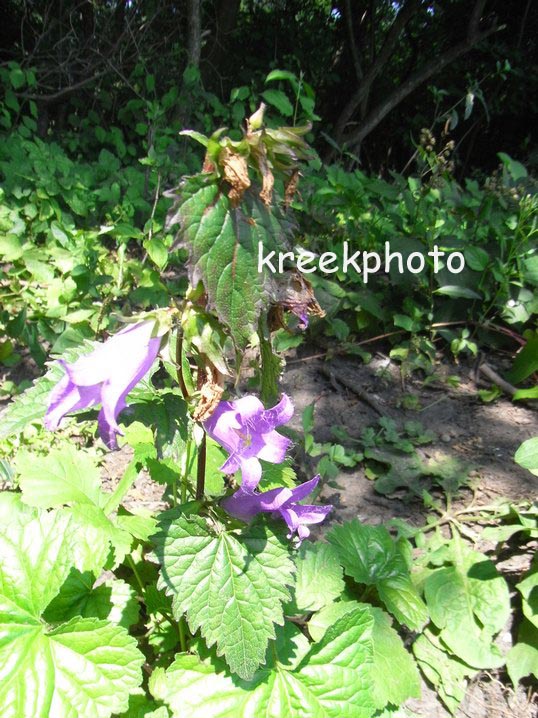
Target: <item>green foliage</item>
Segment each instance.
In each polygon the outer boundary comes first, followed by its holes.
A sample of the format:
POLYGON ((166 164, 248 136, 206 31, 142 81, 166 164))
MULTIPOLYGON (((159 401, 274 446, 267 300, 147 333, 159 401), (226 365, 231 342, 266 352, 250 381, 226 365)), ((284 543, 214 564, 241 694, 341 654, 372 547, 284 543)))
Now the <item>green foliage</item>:
POLYGON ((123 628, 107 621, 90 618, 61 616, 58 625, 48 625, 41 620, 42 613, 60 591, 73 566, 82 571, 101 567, 86 525, 79 522, 74 514, 64 512, 40 513, 23 526, 13 522, 0 528, 0 543, 4 559, 0 568, 0 599, 3 617, 2 676, 0 699, 3 714, 12 718, 46 717, 50 715, 70 715, 74 709, 80 716, 105 718, 126 708, 130 691, 140 684, 143 657, 137 648, 135 639, 123 628))
POLYGON ((305 712, 313 718, 368 718, 373 714, 374 704, 371 687, 373 618, 367 608, 360 607, 339 620, 327 632, 322 640, 306 651, 299 630, 289 629, 286 643, 279 645, 278 638, 275 652, 268 656, 266 665, 255 674, 250 682, 231 678, 220 661, 214 659, 205 661, 196 656, 180 655, 167 670, 157 669, 151 679, 150 688, 154 696, 170 706, 174 717, 186 712, 193 718, 209 717, 214 718, 239 717, 262 714, 276 718, 284 713, 288 715, 299 715, 305 712))
POLYGON ((489 668, 502 665, 504 660, 500 651, 493 643, 493 637, 503 628, 510 613, 510 604, 508 587, 504 579, 499 575, 491 561, 478 552, 467 550, 456 532, 445 554, 445 560, 449 565, 433 571, 425 581, 425 596, 432 621, 440 631, 439 638, 455 655, 469 665, 476 668, 489 668))
MULTIPOLYGON (((412 335, 410 342, 401 342, 393 358, 410 362, 411 368, 426 370, 432 363, 431 348, 412 338, 421 333, 438 333, 451 345, 454 352, 476 351, 476 339, 498 342, 499 336, 488 331, 488 321, 500 321, 519 329, 528 326, 537 312, 535 276, 532 271, 537 250, 536 235, 536 189, 530 182, 519 199, 515 200, 468 179, 463 187, 448 177, 435 187, 416 179, 394 175, 391 182, 370 177, 358 170, 350 174, 337 166, 323 168, 319 175, 310 174, 302 191, 303 203, 296 205, 307 233, 306 247, 316 252, 333 251, 342 263, 343 241, 350 241, 350 254, 358 250, 378 252, 385 263, 385 243, 389 241, 390 251, 402 253, 404 272, 400 273, 395 259, 390 262, 388 277, 381 272, 369 277, 368 286, 352 267, 345 274, 341 269, 331 276, 312 275, 312 279, 329 319, 328 332, 335 335, 335 318, 347 325, 344 339, 351 342, 355 336, 401 330, 412 335), (437 274, 434 261, 428 254, 436 246, 445 253, 457 251, 464 254, 465 269, 454 275, 447 269, 446 258, 440 259, 437 274), (411 252, 420 252, 426 259, 425 270, 414 275, 404 269, 411 252), (451 328, 449 322, 473 323, 481 328, 478 334, 451 328)), ((533 355, 530 348, 518 362, 516 369, 520 381, 524 376, 520 368, 533 355)), ((508 170, 503 185, 508 190, 518 180, 508 170)))
POLYGON ((199 628, 209 647, 216 643, 219 656, 224 654, 231 671, 248 681, 264 659, 268 640, 275 637, 274 624, 283 624, 282 603, 291 598, 287 587, 291 582, 293 568, 285 543, 265 525, 254 526, 237 535, 230 533, 200 517, 181 516, 167 525, 162 533, 155 538, 158 558, 163 566, 159 586, 173 597, 172 608, 177 619, 186 613, 189 626, 193 632, 199 628))
POLYGON ((406 625, 413 630, 420 630, 428 620, 427 610, 412 582, 408 564, 408 548, 405 539, 395 542, 384 526, 365 526, 354 520, 343 526, 333 528, 328 534, 328 540, 335 547, 346 574, 350 576, 359 584, 369 587, 374 587, 380 599, 399 622, 406 625))

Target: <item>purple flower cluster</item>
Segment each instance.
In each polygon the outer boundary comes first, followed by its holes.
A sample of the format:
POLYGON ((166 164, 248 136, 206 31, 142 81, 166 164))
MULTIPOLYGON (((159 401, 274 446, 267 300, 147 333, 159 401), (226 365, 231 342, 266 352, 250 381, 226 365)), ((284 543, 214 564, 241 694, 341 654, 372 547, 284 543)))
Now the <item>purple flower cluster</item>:
POLYGON ((273 463, 281 463, 291 442, 277 432, 276 428, 290 420, 294 410, 290 398, 283 394, 281 401, 274 408, 266 410, 261 402, 255 396, 247 396, 232 402, 221 401, 213 414, 205 423, 205 429, 211 437, 225 448, 230 455, 220 469, 229 475, 240 469, 242 474, 242 485, 236 493, 223 501, 222 505, 229 514, 248 522, 258 513, 265 512, 280 516, 288 526, 290 539, 296 532, 299 542, 310 535, 309 525, 322 522, 332 509, 332 505, 318 506, 298 503, 314 491, 319 481, 319 475, 295 488, 278 488, 263 492, 256 492, 262 473, 260 459, 273 463))
MULTIPOLYGON (((250 395, 231 402, 221 401, 214 412, 204 425, 208 434, 230 454, 220 470, 230 475, 241 469, 242 484, 237 493, 223 500, 222 505, 229 514, 248 522, 258 513, 265 512, 280 516, 288 525, 290 539, 295 533, 300 541, 311 534, 308 525, 322 522, 333 507, 329 505, 323 506, 307 505, 299 503, 314 491, 319 481, 319 476, 293 488, 278 488, 263 492, 257 491, 262 474, 261 460, 277 464, 283 462, 291 441, 277 432, 277 428, 290 420, 295 410, 289 396, 283 395, 279 403, 271 409, 265 409, 259 399, 250 395)), ((155 335, 155 320, 149 320, 129 325, 87 354, 70 363, 58 360, 66 373, 51 392, 44 425, 51 430, 56 429, 67 413, 101 404, 98 420, 99 433, 108 448, 117 448, 117 435, 122 433, 116 419, 126 405, 126 396, 150 369, 160 349, 161 338, 155 335)))

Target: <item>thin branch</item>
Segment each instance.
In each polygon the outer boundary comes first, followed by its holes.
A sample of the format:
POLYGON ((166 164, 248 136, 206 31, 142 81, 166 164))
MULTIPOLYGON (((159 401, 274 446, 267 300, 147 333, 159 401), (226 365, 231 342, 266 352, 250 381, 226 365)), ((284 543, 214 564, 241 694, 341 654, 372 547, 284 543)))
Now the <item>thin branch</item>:
POLYGON ((410 94, 434 75, 438 73, 445 67, 453 62, 458 58, 468 52, 479 43, 494 33, 505 28, 501 27, 493 27, 474 37, 472 42, 466 40, 459 44, 440 54, 427 65, 410 76, 390 95, 375 108, 370 113, 360 125, 351 133, 343 138, 344 142, 351 146, 359 145, 366 136, 397 106, 410 94))
MULTIPOLYGON (((396 16, 387 34, 381 49, 374 62, 363 77, 362 81, 342 111, 335 130, 337 140, 342 137, 346 126, 365 96, 368 94, 374 81, 379 75, 392 55, 404 28, 420 8, 421 0, 408 0, 396 16)), ((373 16, 369 22, 374 23, 373 16)))
POLYGON ((359 83, 363 80, 364 74, 354 32, 353 23, 353 19, 350 0, 345 0, 345 15, 346 25, 354 69, 359 83))

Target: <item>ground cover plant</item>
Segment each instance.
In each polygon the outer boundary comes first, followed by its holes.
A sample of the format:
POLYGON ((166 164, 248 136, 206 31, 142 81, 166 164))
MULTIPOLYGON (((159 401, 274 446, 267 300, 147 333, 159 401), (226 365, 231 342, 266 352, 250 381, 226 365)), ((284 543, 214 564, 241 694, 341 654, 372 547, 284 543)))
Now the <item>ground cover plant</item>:
MULTIPOLYGON (((400 172, 387 169, 370 120, 377 83, 386 94, 422 51, 415 41, 419 21, 427 24, 434 47, 451 48, 443 33, 463 11, 470 25, 464 53, 501 31, 498 15, 487 22, 455 0, 446 15, 421 3, 386 4, 361 16, 353 4, 295 3, 292 24, 304 23, 311 35, 301 47, 303 66, 285 54, 295 72, 248 59, 233 83, 204 69, 200 22, 180 80, 167 67, 183 68, 185 49, 167 40, 182 30, 186 11, 172 3, 178 27, 164 31, 161 2, 148 17, 133 3, 65 9, 69 31, 51 26, 40 40, 34 34, 48 16, 37 3, 29 26, 37 43, 28 59, 14 51, 0 68, 0 520, 0 713, 8 718, 198 718, 217 717, 368 718, 468 715, 468 695, 482 683, 498 684, 507 699, 491 709, 528 718, 535 715, 538 672, 538 508, 534 480, 538 472, 538 443, 532 413, 538 394, 538 260, 536 184, 528 139, 493 148, 485 165, 464 177, 462 126, 481 112, 501 115, 496 96, 489 105, 486 88, 518 72, 505 59, 480 82, 468 75, 463 98, 448 107, 461 88, 426 90, 436 99, 433 119, 416 112, 410 142, 397 140, 400 172), (452 450, 456 436, 426 417, 449 397, 462 402, 462 384, 479 407, 507 404, 527 413, 504 465, 527 480, 525 493, 500 492, 484 501, 486 479, 455 452, 436 453, 439 442, 452 450), (288 261, 279 272, 259 271, 259 252, 333 252, 340 261, 345 241, 362 250, 383 252, 386 241, 406 259, 415 251, 428 258, 419 273, 347 272, 302 274, 288 261), (327 111, 331 89, 347 86, 346 56, 352 60, 363 97, 338 110, 358 119, 347 128, 327 111), (91 97, 64 83, 64 71, 90 21, 101 33, 81 45, 91 97), (353 395, 370 414, 351 426, 322 399, 328 385, 349 406, 353 395), (343 509, 341 486, 361 482, 384 504, 382 520, 368 501, 343 509), (317 363, 324 386, 282 385, 291 367, 317 363), (427 253, 435 247, 463 254, 464 272, 435 271, 427 253), (368 58, 352 39, 359 25, 370 33, 368 58), (405 48, 395 57, 393 15, 405 34, 405 48), (360 158, 357 135, 373 133, 360 158), (393 56, 394 79, 378 73, 393 56), (109 33, 123 27, 116 44, 108 46, 109 33), (130 56, 132 37, 147 39, 130 56), (370 371, 370 384, 358 382, 359 370, 370 371), (321 54, 333 70, 320 73, 321 54), (355 374, 338 370, 343 357, 355 374), (414 508, 404 519, 399 506, 414 508)), ((240 41, 257 44, 274 12, 273 4, 242 3, 236 27, 247 31, 240 41)), ((509 421, 482 434, 495 463, 508 446, 498 441, 509 421)), ((509 48, 495 42, 487 52, 519 59, 529 13, 518 26, 519 46, 509 48)), ((220 9, 210 67, 225 67, 220 9)))

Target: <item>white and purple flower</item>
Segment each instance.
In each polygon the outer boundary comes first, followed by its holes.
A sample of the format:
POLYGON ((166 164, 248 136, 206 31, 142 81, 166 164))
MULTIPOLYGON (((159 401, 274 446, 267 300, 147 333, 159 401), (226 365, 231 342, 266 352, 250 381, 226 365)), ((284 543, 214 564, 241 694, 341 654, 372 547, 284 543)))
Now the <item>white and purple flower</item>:
POLYGON ((229 453, 229 457, 219 470, 231 475, 241 468, 243 489, 252 493, 260 481, 262 470, 260 459, 272 463, 280 463, 284 460, 286 452, 292 442, 277 432, 275 428, 290 420, 293 414, 294 408, 288 396, 284 394, 277 406, 266 410, 261 402, 257 397, 249 395, 231 402, 221 401, 213 414, 204 424, 207 434, 220 444, 229 453))
POLYGON ((100 403, 102 407, 98 416, 98 425, 100 434, 107 447, 112 449, 117 447, 116 435, 121 434, 117 421, 118 414, 126 407, 126 396, 150 369, 159 351, 162 338, 153 336, 155 321, 146 321, 140 323, 129 325, 95 348, 91 353, 80 357, 74 362, 70 364, 63 360, 59 360, 65 371, 65 375, 54 388, 51 393, 45 419, 45 426, 51 430, 58 428, 60 421, 69 412, 91 407, 100 403))

